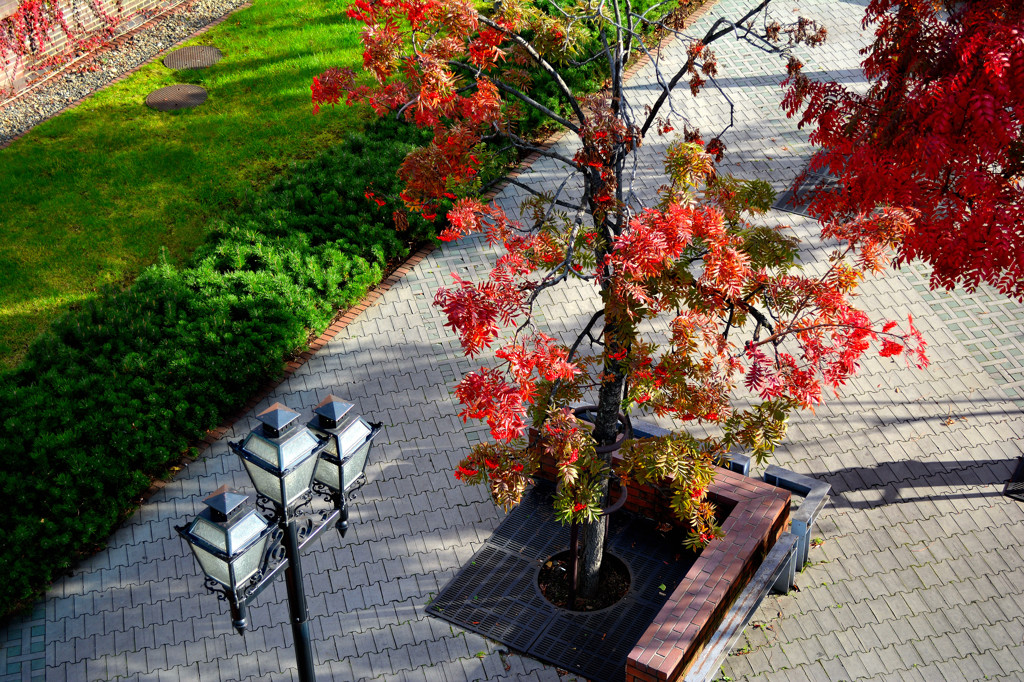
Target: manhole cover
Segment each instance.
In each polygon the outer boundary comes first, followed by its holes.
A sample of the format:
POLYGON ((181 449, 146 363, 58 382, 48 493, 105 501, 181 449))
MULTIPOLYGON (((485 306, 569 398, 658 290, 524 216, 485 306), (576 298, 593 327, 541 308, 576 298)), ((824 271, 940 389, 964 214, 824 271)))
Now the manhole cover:
POLYGON ((196 107, 207 100, 207 91, 201 87, 189 84, 176 84, 156 90, 146 97, 146 104, 157 111, 170 111, 196 107))
POLYGON ((218 62, 223 56, 220 50, 211 46, 199 45, 185 47, 171 53, 163 59, 163 64, 168 68, 177 70, 206 68, 218 62))

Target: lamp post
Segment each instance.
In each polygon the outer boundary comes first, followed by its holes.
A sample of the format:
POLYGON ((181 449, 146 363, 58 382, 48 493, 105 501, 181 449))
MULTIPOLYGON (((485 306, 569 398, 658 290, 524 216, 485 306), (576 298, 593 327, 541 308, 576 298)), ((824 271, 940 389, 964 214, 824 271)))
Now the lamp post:
POLYGON ((230 604, 233 625, 241 635, 247 627, 247 608, 284 571, 300 681, 315 682, 312 647, 309 636, 306 600, 302 580, 301 551, 332 524, 344 538, 348 523, 347 499, 363 473, 369 450, 382 425, 369 423, 351 411, 353 406, 331 395, 317 407, 318 420, 302 427, 298 413, 278 402, 257 416, 262 425, 250 432, 242 442, 229 442, 230 448, 239 456, 257 492, 256 505, 262 513, 241 507, 248 498, 223 486, 204 500, 207 507, 193 521, 175 528, 188 543, 206 575, 206 587, 230 604), (329 509, 313 509, 314 492, 330 503, 329 509))

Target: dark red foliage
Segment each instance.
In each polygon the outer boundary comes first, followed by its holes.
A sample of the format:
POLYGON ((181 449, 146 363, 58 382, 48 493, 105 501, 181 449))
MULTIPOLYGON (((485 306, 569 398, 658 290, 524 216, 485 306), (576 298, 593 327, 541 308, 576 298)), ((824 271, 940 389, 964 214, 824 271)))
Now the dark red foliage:
POLYGON ((816 164, 840 176, 840 191, 819 194, 811 208, 826 223, 869 215, 878 207, 899 207, 912 217, 913 228, 899 244, 899 261, 922 260, 932 267, 932 286, 951 288, 959 284, 971 289, 985 282, 1016 298, 1024 297, 1024 143, 1020 137, 1024 113, 1024 3, 1019 0, 981 0, 952 4, 944 11, 932 0, 872 0, 865 15, 864 26, 875 26, 875 41, 866 51, 865 72, 872 85, 864 96, 834 83, 809 81, 800 71, 800 63, 792 59, 784 105, 791 116, 802 110, 800 125, 813 124, 812 141, 824 149, 816 164))

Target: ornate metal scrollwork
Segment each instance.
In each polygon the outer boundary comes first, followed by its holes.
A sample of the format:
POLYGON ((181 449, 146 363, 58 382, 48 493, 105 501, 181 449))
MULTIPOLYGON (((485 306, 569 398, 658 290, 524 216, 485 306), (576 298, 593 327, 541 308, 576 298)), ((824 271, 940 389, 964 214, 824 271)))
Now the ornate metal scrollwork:
POLYGON ((314 480, 312 484, 312 489, 316 494, 320 495, 323 500, 331 504, 332 507, 337 506, 338 493, 325 484, 314 480))
POLYGON ((227 601, 230 596, 230 591, 226 588, 218 581, 208 576, 207 576, 204 582, 204 585, 208 591, 216 595, 219 601, 227 601))
POLYGON ((300 544, 314 532, 316 525, 311 515, 309 515, 315 512, 305 512, 302 518, 296 519, 292 522, 296 524, 296 535, 300 544))
POLYGON ((301 511, 304 507, 311 506, 314 494, 312 489, 307 489, 295 502, 290 509, 290 516, 294 517, 308 513, 308 511, 301 511))
MULTIPOLYGON (((235 597, 239 603, 246 604, 261 592, 272 579, 276 571, 289 559, 286 545, 284 541, 286 532, 288 534, 287 524, 295 524, 296 539, 301 546, 308 538, 316 536, 331 519, 335 509, 317 510, 300 511, 298 519, 293 511, 290 515, 290 521, 284 522, 280 516, 276 516, 276 523, 269 532, 268 543, 259 569, 239 591, 235 597)), ((227 594, 224 598, 231 599, 233 595, 227 594)))
POLYGON ((245 586, 238 591, 242 599, 247 599, 257 593, 265 577, 269 573, 286 558, 286 552, 283 542, 284 531, 279 527, 273 527, 269 534, 268 541, 259 570, 253 575, 245 586))
POLYGON ((364 473, 360 472, 352 486, 346 493, 348 501, 354 501, 356 494, 363 486, 367 484, 368 480, 364 473))
POLYGON ((274 501, 258 492, 256 495, 255 504, 258 509, 271 525, 275 525, 278 521, 279 515, 278 507, 274 501))

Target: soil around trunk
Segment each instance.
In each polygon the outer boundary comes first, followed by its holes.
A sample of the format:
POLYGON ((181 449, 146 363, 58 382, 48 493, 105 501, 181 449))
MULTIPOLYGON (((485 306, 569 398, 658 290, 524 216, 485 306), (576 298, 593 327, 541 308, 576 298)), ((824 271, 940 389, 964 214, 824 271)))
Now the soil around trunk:
POLYGON ((628 593, 631 582, 630 572, 625 563, 613 554, 606 553, 603 558, 596 597, 591 600, 576 599, 574 604, 569 604, 570 580, 570 551, 563 551, 553 556, 543 564, 538 579, 538 587, 546 599, 557 607, 575 611, 593 611, 605 608, 616 603, 628 593))

